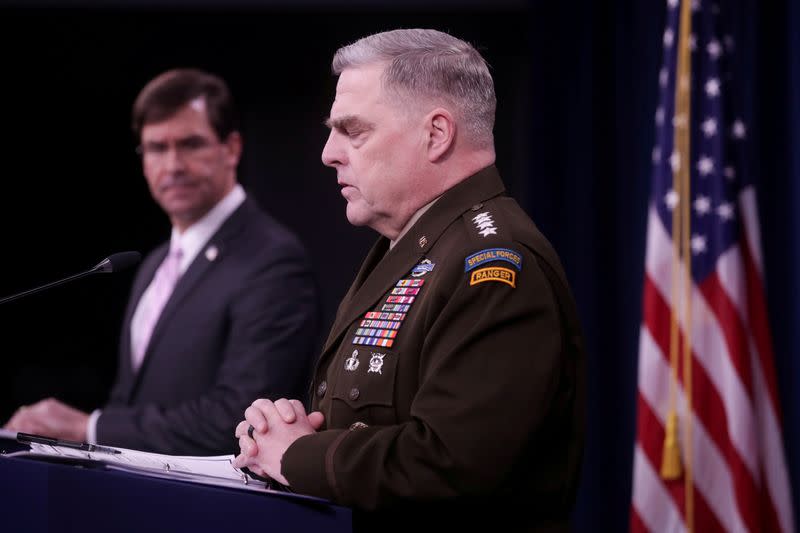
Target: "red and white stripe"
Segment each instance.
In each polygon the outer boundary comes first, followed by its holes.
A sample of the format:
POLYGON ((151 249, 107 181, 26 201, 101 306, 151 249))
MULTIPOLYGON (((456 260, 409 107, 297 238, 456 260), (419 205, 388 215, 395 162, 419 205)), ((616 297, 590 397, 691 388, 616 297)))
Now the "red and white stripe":
MULTIPOLYGON (((742 240, 719 258, 714 272, 700 284, 691 286, 692 410, 692 460, 695 531, 794 532, 789 484, 784 455, 778 396, 763 286, 763 274, 755 196, 751 186, 741 192, 739 202, 743 232, 742 240)), ((673 248, 671 238, 651 205, 648 224, 643 323, 640 336, 637 436, 634 459, 631 532, 687 532, 683 478, 667 482, 659 476, 669 396, 670 363, 669 351, 673 248)), ((677 403, 682 453, 686 448, 686 399, 682 382, 683 370, 680 366, 677 403)), ((681 346, 686 327, 681 323, 681 346)))

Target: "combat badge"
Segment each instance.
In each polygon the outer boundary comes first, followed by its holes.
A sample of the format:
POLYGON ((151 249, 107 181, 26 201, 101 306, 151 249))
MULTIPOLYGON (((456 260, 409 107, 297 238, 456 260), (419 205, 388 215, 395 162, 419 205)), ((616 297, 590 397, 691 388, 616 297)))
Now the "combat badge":
POLYGON ((411 274, 412 277, 419 277, 423 276, 434 269, 435 265, 433 262, 428 259, 424 259, 417 265, 412 269, 411 274))

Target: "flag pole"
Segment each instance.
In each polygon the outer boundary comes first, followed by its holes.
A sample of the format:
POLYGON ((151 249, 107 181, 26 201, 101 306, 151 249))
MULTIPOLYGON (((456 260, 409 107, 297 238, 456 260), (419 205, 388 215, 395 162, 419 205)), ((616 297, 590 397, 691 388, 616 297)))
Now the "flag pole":
POLYGON ((682 301, 684 322, 683 351, 683 381, 686 403, 683 426, 685 430, 684 447, 685 516, 688 532, 694 532, 694 502, 692 436, 693 424, 692 387, 692 282, 692 255, 690 247, 691 231, 690 205, 691 201, 690 129, 691 105, 691 53, 689 43, 691 31, 691 21, 690 0, 682 0, 681 4, 675 103, 675 143, 681 162, 678 173, 681 184, 679 203, 681 222, 681 253, 684 269, 682 286, 684 293, 682 301))
MULTIPOLYGON (((688 178, 689 172, 688 127, 689 121, 688 90, 681 90, 690 87, 686 66, 687 57, 684 57, 684 49, 688 49, 687 37, 684 36, 684 30, 688 30, 688 25, 684 20, 684 11, 688 11, 688 2, 682 2, 679 39, 678 44, 678 65, 676 69, 673 156, 671 160, 673 172, 673 190, 678 200, 672 210, 672 235, 673 257, 671 269, 671 295, 673 303, 670 314, 670 358, 669 409, 666 422, 664 443, 662 453, 661 476, 666 480, 678 480, 683 473, 682 456, 678 436, 677 396, 678 382, 678 370, 680 363, 680 318, 682 310, 685 318, 686 298, 692 293, 685 290, 681 292, 681 284, 685 287, 691 282, 686 270, 682 269, 681 258, 688 259, 685 243, 688 242, 688 221, 685 215, 690 201, 688 178)), ((684 358, 684 382, 686 374, 685 356, 684 358)))

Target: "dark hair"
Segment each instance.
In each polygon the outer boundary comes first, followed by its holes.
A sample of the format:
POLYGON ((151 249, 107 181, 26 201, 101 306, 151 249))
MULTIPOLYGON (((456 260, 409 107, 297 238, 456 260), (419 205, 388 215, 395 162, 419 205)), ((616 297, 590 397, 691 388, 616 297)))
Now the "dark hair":
POLYGON ((222 142, 234 131, 238 130, 238 119, 230 91, 224 80, 212 74, 196 69, 173 69, 160 74, 145 85, 134 102, 132 113, 132 128, 138 140, 142 129, 146 124, 163 121, 169 118, 194 99, 201 97, 205 100, 207 115, 211 126, 222 142))

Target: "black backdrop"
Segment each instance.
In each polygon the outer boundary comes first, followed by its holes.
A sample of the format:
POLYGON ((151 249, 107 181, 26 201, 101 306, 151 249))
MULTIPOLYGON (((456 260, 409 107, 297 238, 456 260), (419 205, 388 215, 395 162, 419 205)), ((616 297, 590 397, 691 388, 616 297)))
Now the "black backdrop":
MULTIPOLYGON (((1 95, 4 133, 0 146, 5 204, 0 214, 4 254, 0 294, 8 294, 88 268, 111 252, 130 249, 145 252, 169 236, 168 221, 150 199, 134 149, 136 143, 129 129, 129 108, 140 87, 155 74, 176 66, 195 66, 215 72, 228 80, 242 114, 245 146, 239 179, 264 207, 296 231, 312 252, 322 296, 326 330, 340 300, 376 234, 347 224, 334 172, 320 164, 320 154, 328 132, 323 124, 335 91, 335 79, 330 73, 330 57, 337 47, 369 33, 399 27, 422 26, 444 29, 471 41, 484 52, 495 73, 499 103, 497 133, 499 161, 512 190, 524 188, 527 169, 529 46, 526 10, 409 13, 401 10, 348 11, 227 9, 114 9, 79 7, 60 9, 5 8, 0 17, 0 47, 3 51, 1 95)), ((84 279, 1 307, 4 361, 0 382, 0 419, 6 419, 16 407, 51 395, 88 410, 104 400, 114 373, 117 335, 132 273, 84 279)))
MULTIPOLYGON (((623 531, 627 528, 635 418, 637 338, 640 318, 646 208, 665 2, 525 2, 521 0, 380 1, 355 0, 284 2, 276 0, 94 0, 62 0, 57 10, 41 0, 0 1, 0 133, 0 166, 3 188, 0 230, 3 246, 0 296, 81 270, 117 250, 147 250, 168 236, 168 222, 149 199, 128 126, 130 105, 140 87, 157 72, 176 66, 199 66, 224 76, 229 82, 243 112, 245 151, 239 177, 260 203, 297 232, 309 247, 317 270, 326 326, 375 234, 347 225, 334 173, 318 161, 327 132, 323 125, 336 84, 329 72, 330 55, 339 46, 371 32, 419 25, 447 30, 476 44, 492 64, 499 100, 496 132, 499 167, 509 188, 553 242, 572 282, 589 345, 589 439, 575 525, 579 531, 623 531)), ((784 225, 800 198, 800 164, 794 162, 790 141, 800 138, 790 116, 800 116, 797 94, 800 60, 788 45, 800 32, 800 11, 786 0, 761 4, 743 0, 734 7, 748 11, 755 28, 757 60, 749 67, 759 140, 765 261, 791 472, 796 484, 800 459, 794 449, 800 442, 800 396, 792 390, 800 368, 792 354, 797 352, 799 224, 784 225)), ((18 405, 52 395, 87 409, 103 401, 114 372, 117 333, 132 274, 87 279, 1 307, 0 420, 18 405)), ((525 406, 499 406, 512 414, 525 406)))

